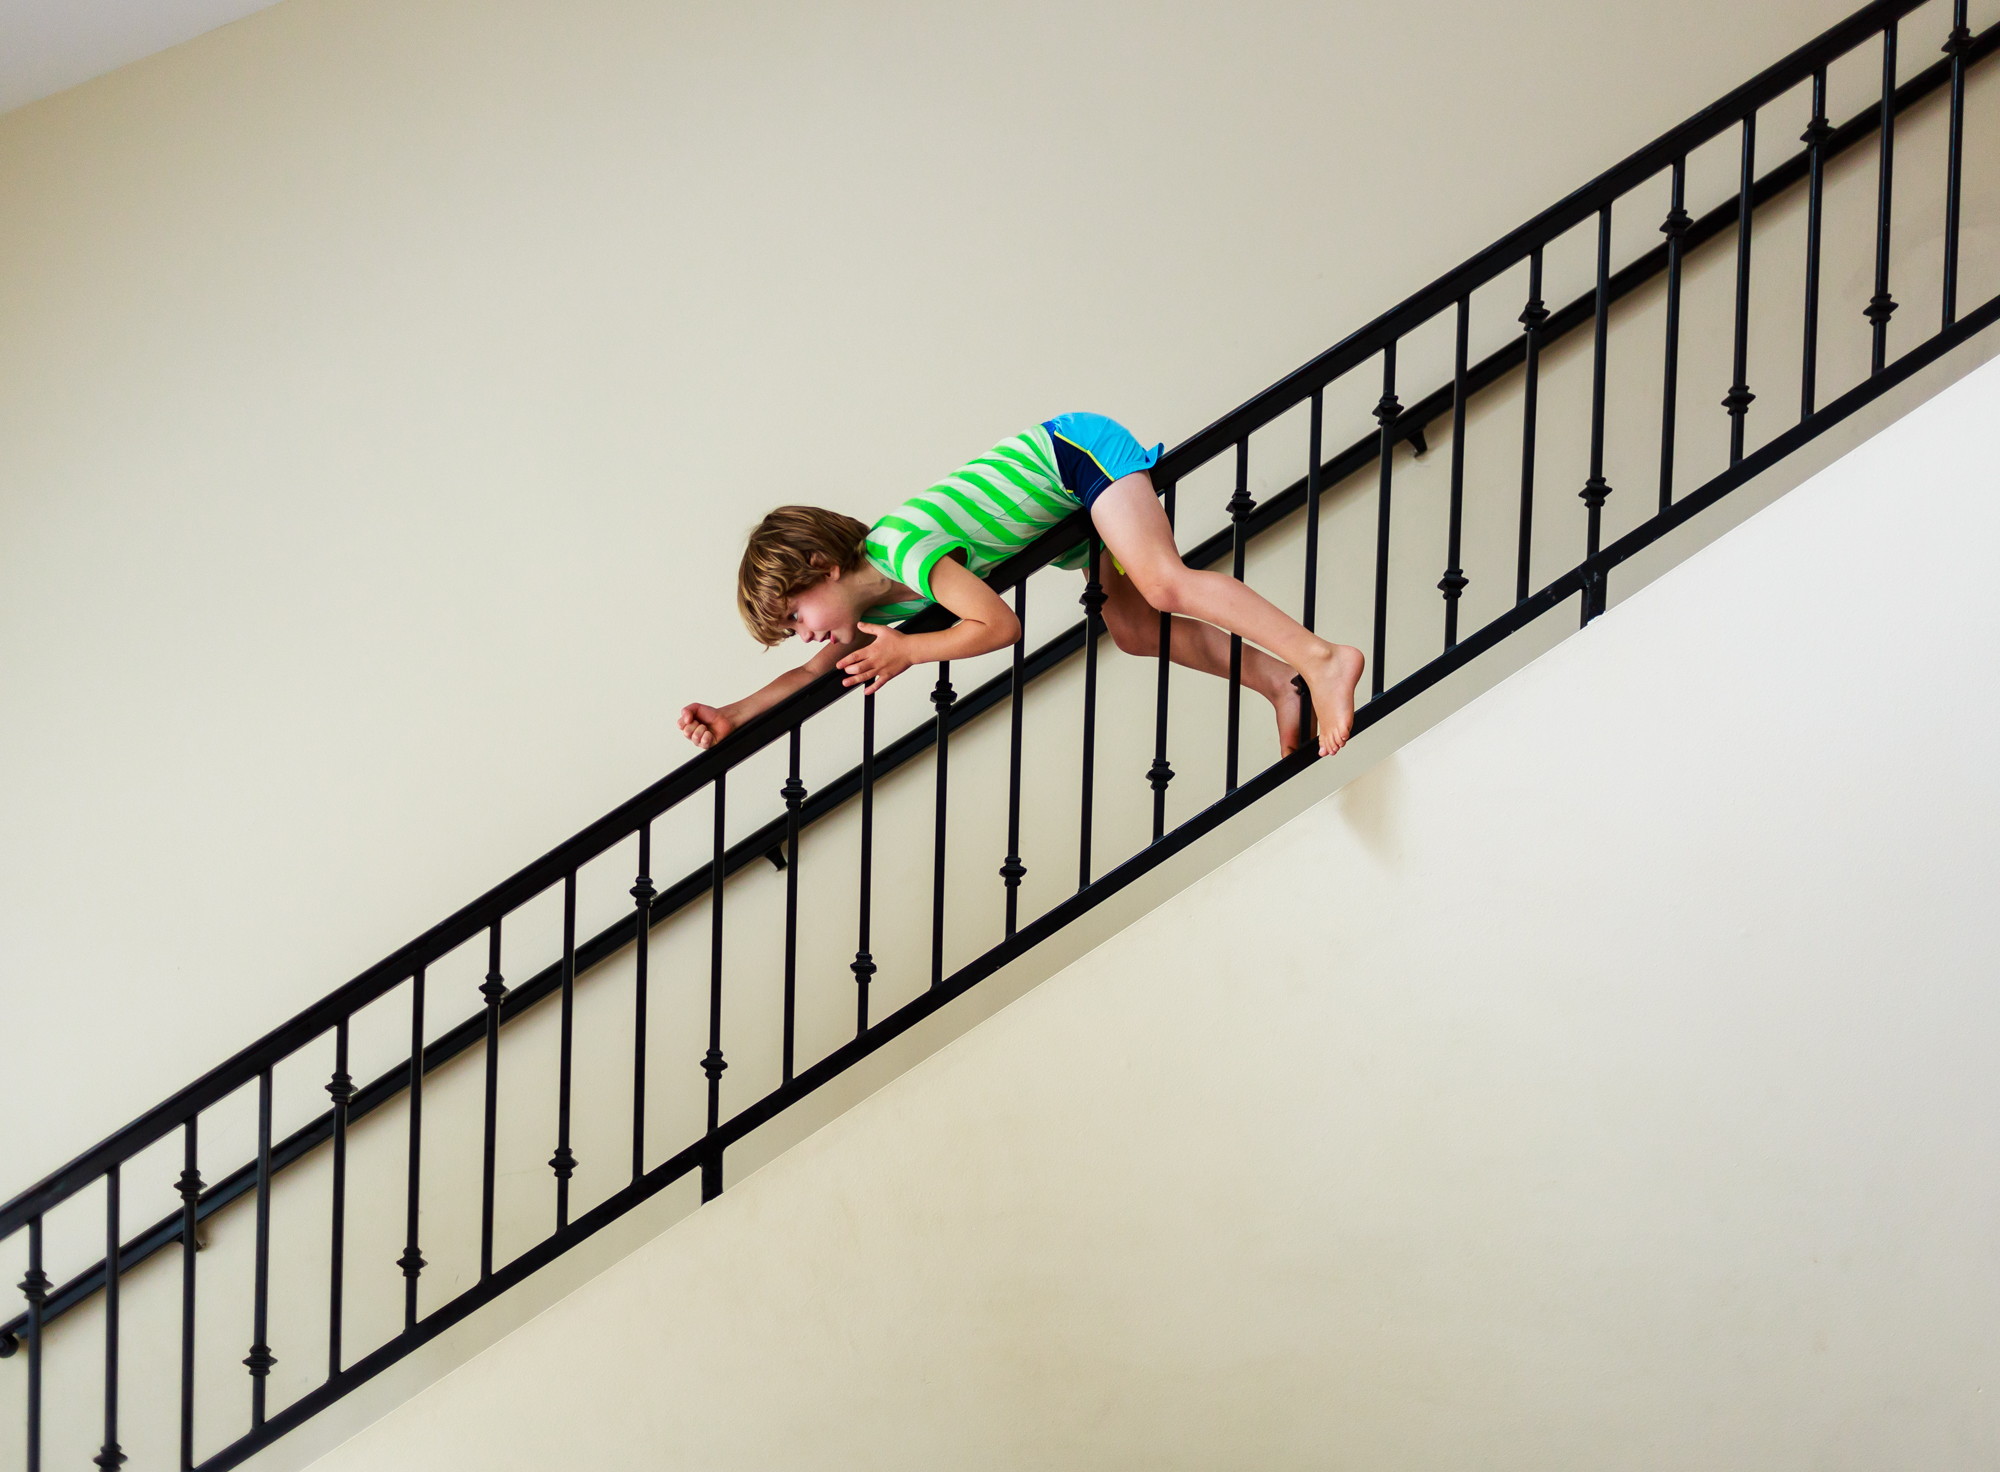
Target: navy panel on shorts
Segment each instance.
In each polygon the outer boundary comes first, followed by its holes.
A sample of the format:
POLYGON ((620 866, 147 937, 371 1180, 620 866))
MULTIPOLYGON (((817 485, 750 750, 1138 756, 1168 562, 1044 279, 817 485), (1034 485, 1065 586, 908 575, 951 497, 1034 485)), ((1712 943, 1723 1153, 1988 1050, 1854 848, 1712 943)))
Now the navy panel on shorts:
POLYGON ((1125 427, 1104 416, 1085 413, 1063 414, 1043 423, 1051 435, 1062 482, 1088 508, 1106 486, 1136 471, 1151 469, 1163 452, 1163 444, 1146 451, 1125 427))

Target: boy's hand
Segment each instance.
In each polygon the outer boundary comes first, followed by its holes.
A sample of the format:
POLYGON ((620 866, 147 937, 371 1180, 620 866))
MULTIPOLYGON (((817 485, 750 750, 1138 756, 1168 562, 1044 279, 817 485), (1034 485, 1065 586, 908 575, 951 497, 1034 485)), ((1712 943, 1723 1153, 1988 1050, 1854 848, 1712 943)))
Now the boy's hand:
POLYGON ((717 708, 698 703, 693 703, 683 708, 678 719, 678 726, 683 735, 699 748, 708 749, 736 728, 736 723, 717 708))
POLYGON ((873 636, 873 642, 864 648, 845 656, 837 662, 837 667, 846 674, 843 686, 864 685, 863 693, 872 695, 897 675, 908 669, 914 662, 908 651, 909 637, 893 629, 864 622, 856 624, 857 629, 873 636))

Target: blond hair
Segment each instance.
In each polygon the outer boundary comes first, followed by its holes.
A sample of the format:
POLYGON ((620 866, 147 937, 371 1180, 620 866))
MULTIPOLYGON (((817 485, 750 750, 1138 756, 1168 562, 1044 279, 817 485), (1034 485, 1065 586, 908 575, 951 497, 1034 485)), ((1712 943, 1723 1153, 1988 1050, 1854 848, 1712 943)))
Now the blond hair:
POLYGON ((809 506, 782 506, 768 513, 752 532, 739 569, 738 602, 743 621, 759 643, 769 648, 792 636, 787 605, 792 598, 823 581, 835 566, 849 574, 860 566, 868 528, 863 522, 836 512, 809 506))

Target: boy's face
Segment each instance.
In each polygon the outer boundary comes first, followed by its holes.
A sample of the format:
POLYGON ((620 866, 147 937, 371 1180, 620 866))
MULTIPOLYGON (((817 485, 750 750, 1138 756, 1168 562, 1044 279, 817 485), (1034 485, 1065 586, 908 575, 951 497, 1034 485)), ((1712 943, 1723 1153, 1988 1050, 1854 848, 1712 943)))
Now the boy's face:
POLYGON ((789 603, 790 625, 796 637, 807 643, 832 642, 844 645, 854 642, 857 621, 862 610, 854 607, 851 580, 843 581, 841 569, 832 569, 824 581, 793 597, 789 603))

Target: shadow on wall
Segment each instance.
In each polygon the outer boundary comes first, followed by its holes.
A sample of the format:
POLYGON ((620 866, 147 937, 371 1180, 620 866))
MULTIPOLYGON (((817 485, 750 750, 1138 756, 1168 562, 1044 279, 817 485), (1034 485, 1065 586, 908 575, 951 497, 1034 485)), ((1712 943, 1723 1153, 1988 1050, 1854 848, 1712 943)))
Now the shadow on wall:
POLYGON ((1342 825, 1354 835, 1382 868, 1397 869, 1403 856, 1403 823, 1406 817, 1404 761, 1400 752, 1389 755, 1337 793, 1332 807, 1342 825))

